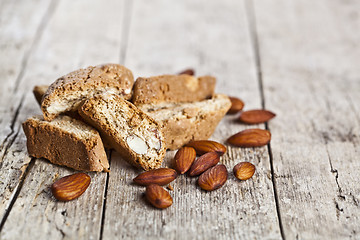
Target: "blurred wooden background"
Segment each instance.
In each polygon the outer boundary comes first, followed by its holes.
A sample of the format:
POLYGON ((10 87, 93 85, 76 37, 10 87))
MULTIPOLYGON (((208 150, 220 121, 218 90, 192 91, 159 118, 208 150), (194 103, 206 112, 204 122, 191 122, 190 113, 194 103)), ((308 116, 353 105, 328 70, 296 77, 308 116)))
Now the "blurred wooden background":
MULTIPOLYGON (((225 0, 221 1, 111 0, 106 1, 86 0, 0 0, 0 193, 0 239, 325 239, 360 239, 360 0, 346 0, 290 1, 286 0, 225 0), (91 173, 92 182, 88 190, 77 200, 65 203, 55 201, 48 189, 55 179, 76 172, 70 169, 49 164, 45 159, 31 159, 27 154, 25 137, 20 124, 28 117, 41 113, 32 94, 33 85, 49 84, 59 77, 75 69, 108 62, 120 63, 131 69, 136 77, 175 73, 189 67, 194 68, 198 75, 211 74, 218 78, 216 91, 239 97, 245 101, 245 109, 265 108, 277 113, 277 117, 266 125, 255 126, 270 129, 273 141, 268 146, 254 149, 241 149, 228 146, 228 152, 220 160, 228 167, 229 179, 223 188, 209 193, 200 190, 195 179, 181 176, 176 179, 170 192, 174 200, 174 205, 163 211, 152 208, 143 199, 144 188, 132 184, 132 180, 139 172, 123 162, 115 152, 109 152, 112 173, 91 173), (232 174, 232 167, 240 161, 250 161, 258 168, 253 178, 244 182, 238 181, 232 174)), ((226 116, 211 138, 223 143, 231 135, 250 126, 234 123, 235 116, 226 116)), ((175 152, 168 152, 164 166, 168 166, 175 152)))

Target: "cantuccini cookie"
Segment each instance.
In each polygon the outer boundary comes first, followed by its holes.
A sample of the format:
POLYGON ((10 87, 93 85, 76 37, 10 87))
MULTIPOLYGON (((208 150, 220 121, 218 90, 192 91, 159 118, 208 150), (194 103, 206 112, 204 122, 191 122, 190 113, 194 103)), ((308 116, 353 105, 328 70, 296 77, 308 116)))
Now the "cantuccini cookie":
POLYGON ((106 64, 93 67, 92 66, 72 72, 58 79, 52 84, 48 88, 42 100, 41 106, 45 120, 50 121, 60 114, 69 111, 76 111, 84 100, 102 92, 111 92, 127 99, 131 98, 131 91, 134 81, 132 72, 123 66, 116 64, 106 64))
POLYGON ((166 148, 174 150, 193 140, 201 140, 208 139, 213 133, 216 127, 231 106, 231 101, 227 96, 220 94, 216 94, 213 98, 190 103, 169 103, 147 104, 140 105, 139 108, 159 123, 164 134, 166 148))
POLYGON ((150 117, 131 103, 116 95, 112 94, 100 94, 86 101, 79 109, 79 113, 85 121, 99 130, 103 138, 106 138, 113 148, 121 154, 123 158, 132 164, 145 170, 154 169, 160 167, 165 154, 166 149, 163 142, 164 140, 159 124, 150 117))
POLYGON ((38 158, 46 158, 52 163, 69 167, 77 170, 88 171, 108 171, 109 165, 105 151, 99 134, 95 129, 80 121, 73 119, 68 116, 59 116, 51 122, 44 121, 41 117, 32 117, 26 120, 23 124, 23 129, 27 138, 27 147, 29 155, 38 158))
POLYGON ((216 82, 215 78, 210 76, 196 77, 185 74, 180 75, 164 75, 146 78, 138 78, 134 84, 132 102, 137 106, 143 104, 154 104, 162 102, 188 102, 199 101, 213 97, 216 82))

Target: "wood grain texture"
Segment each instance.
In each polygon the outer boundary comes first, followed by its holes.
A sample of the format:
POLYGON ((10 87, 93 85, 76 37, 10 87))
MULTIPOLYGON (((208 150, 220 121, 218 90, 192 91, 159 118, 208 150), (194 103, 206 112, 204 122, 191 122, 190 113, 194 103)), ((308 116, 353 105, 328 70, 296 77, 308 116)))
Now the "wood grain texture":
POLYGON ((0 122, 0 195, 1 199, 0 206, 0 212, 1 226, 8 209, 13 200, 19 186, 24 177, 24 173, 30 160, 31 160, 24 149, 25 145, 24 141, 25 139, 21 133, 20 123, 19 119, 25 98, 24 91, 20 92, 15 92, 16 84, 23 76, 28 59, 29 54, 33 49, 38 36, 41 35, 41 25, 43 24, 51 9, 51 2, 47 1, 20 1, 16 3, 12 1, 3 1, 1 6, 0 23, 0 53, 1 57, 0 72, 1 79, 0 98, 0 111, 1 115, 0 122), (28 9, 38 9, 38 14, 34 14, 28 9))
MULTIPOLYGON (((264 238, 277 239, 281 238, 274 199, 271 178, 268 178, 270 172, 269 157, 266 147, 262 148, 242 150, 228 146, 228 152, 220 160, 228 167, 229 179, 224 187, 212 192, 202 191, 196 184, 197 178, 179 176, 172 184, 174 191, 170 191, 174 201, 171 207, 163 211, 152 208, 143 198, 144 188, 133 184, 132 179, 140 172, 126 164, 115 152, 111 160, 111 172, 109 176, 109 186, 107 191, 103 239, 156 239, 234 239, 249 238, 260 239, 264 238), (255 175, 250 181, 240 182, 232 174, 233 165, 241 161, 250 161, 258 168, 255 175)), ((255 72, 255 62, 253 56, 243 2, 225 1, 192 1, 172 2, 158 1, 134 1, 129 40, 125 62, 128 67, 134 70, 135 75, 146 76, 167 73, 175 73, 187 67, 193 67, 198 74, 212 74, 218 77, 217 92, 225 92, 243 98, 249 107, 260 107, 260 94, 255 72), (218 14, 214 17, 215 8, 218 14)), ((211 139, 223 142, 230 136, 246 127, 233 121, 235 116, 224 118, 211 139)), ((168 152, 163 166, 172 166, 172 159, 175 152, 168 152)))
POLYGON ((359 13, 360 5, 358 1, 315 1, 254 1, 259 43, 259 48, 265 96, 265 106, 278 114, 277 119, 268 123, 274 139, 271 144, 277 190, 285 239, 358 239, 360 230, 360 199, 359 174, 360 168, 359 145, 359 116, 360 70, 358 66, 360 54, 359 46, 360 34, 353 30, 360 27, 359 13))
MULTIPOLYGON (((28 117, 41 113, 39 107, 31 93, 33 86, 37 84, 49 84, 59 77, 77 68, 109 62, 119 62, 123 17, 120 13, 125 10, 123 1, 108 1, 105 5, 98 1, 58 1, 52 17, 48 19, 47 25, 44 30, 29 58, 26 71, 23 78, 19 82, 18 92, 24 95, 19 115, 13 125, 18 132, 18 140, 10 147, 4 161, 11 168, 20 168, 20 157, 27 158, 26 143, 20 124, 28 117), (101 13, 97 9, 102 9, 101 13)), ((55 176, 61 177, 76 172, 67 168, 51 165, 46 161, 36 160, 27 177, 3 227, 0 238, 5 239, 33 238, 46 239, 98 239, 101 231, 102 212, 107 175, 106 173, 92 174, 92 184, 83 196, 76 201, 65 203, 56 202, 49 194, 48 188, 54 180, 55 176)), ((5 189, 20 183, 11 177, 6 184, 5 189)), ((8 169, 3 167, 2 171, 8 169)))

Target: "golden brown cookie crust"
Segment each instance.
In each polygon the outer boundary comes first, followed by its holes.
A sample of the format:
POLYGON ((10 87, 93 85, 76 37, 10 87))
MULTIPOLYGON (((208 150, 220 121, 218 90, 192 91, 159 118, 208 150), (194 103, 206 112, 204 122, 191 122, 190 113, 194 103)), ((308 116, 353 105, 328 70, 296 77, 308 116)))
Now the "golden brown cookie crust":
POLYGON ((146 78, 138 78, 134 84, 132 101, 135 105, 148 104, 154 104, 162 102, 188 102, 199 101, 213 97, 216 81, 215 77, 205 76, 197 78, 193 76, 183 74, 181 75, 164 75, 146 78))
POLYGON ((41 119, 41 117, 32 117, 23 123, 23 129, 27 138, 27 147, 29 155, 38 158, 47 158, 51 163, 69 167, 77 170, 86 171, 108 171, 109 165, 105 151, 99 134, 96 130, 82 122, 71 118, 67 116, 60 116, 52 122, 48 122, 41 119))
POLYGON ((72 111, 76 111, 84 99, 90 98, 98 93, 109 92, 120 95, 127 99, 131 98, 131 91, 134 80, 132 72, 125 67, 118 64, 106 64, 93 67, 93 66, 84 69, 80 69, 70 73, 58 79, 52 84, 48 88, 42 100, 41 106, 45 120, 50 121, 63 112, 72 111))

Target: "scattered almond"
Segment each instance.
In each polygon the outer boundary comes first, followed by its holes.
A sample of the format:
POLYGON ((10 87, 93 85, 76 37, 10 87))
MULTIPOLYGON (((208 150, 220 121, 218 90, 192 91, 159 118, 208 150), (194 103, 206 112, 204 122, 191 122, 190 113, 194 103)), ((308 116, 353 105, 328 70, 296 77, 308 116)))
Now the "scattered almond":
POLYGON ((224 185, 227 180, 228 176, 228 173, 226 168, 225 165, 221 164, 222 165, 217 165, 209 169, 200 175, 199 179, 198 180, 198 185, 204 190, 208 191, 212 191, 217 189, 224 185))
POLYGON ((172 205, 173 202, 172 198, 169 193, 165 189, 160 186, 155 184, 151 184, 146 187, 146 190, 145 195, 147 199, 154 207, 162 209, 166 208, 172 205))
POLYGON ((248 162, 241 162, 234 166, 233 170, 234 174, 238 179, 242 180, 246 180, 251 178, 254 174, 255 170, 255 166, 252 164, 248 162))
POLYGON ((189 173, 189 176, 195 176, 199 175, 211 167, 216 165, 219 161, 220 159, 219 155, 215 152, 208 152, 210 153, 206 153, 198 158, 193 164, 190 169, 188 173, 189 173))
POLYGON ((175 162, 175 169, 181 174, 183 174, 189 170, 194 161, 196 157, 196 152, 194 148, 190 147, 184 147, 180 149, 179 149, 176 154, 174 158, 175 162))
POLYGON ((234 97, 230 97, 229 95, 229 98, 231 102, 232 105, 231 106, 227 113, 228 114, 235 114, 242 110, 244 106, 244 102, 238 98, 234 97))
POLYGON ((144 185, 144 186, 152 184, 165 185, 171 182, 177 177, 177 173, 174 169, 168 168, 158 168, 160 169, 156 169, 144 172, 140 174, 135 178, 132 180, 136 183, 140 185, 144 185))
POLYGON ((187 69, 179 73, 179 75, 184 74, 190 75, 193 76, 194 74, 194 70, 189 68, 190 69, 187 69))
POLYGON ((270 142, 271 138, 271 134, 268 130, 258 129, 248 129, 240 132, 230 137, 227 141, 229 144, 240 147, 258 147, 266 145, 270 142))
POLYGON ((215 152, 220 156, 221 156, 226 152, 226 148, 224 145, 214 141, 208 140, 200 140, 196 141, 192 141, 185 146, 192 147, 196 150, 197 155, 202 155, 209 152, 215 152))
POLYGON ((169 184, 167 187, 168 190, 173 191, 175 189, 172 187, 173 186, 169 184))
POLYGON ((250 111, 246 111, 242 112, 238 120, 241 122, 249 124, 256 124, 263 123, 268 121, 276 116, 276 114, 266 110, 248 110, 250 111))
POLYGON ((89 185, 91 181, 90 176, 84 173, 77 173, 61 178, 52 184, 51 189, 52 193, 57 200, 62 201, 69 201, 75 199, 79 197, 85 192, 89 185))

